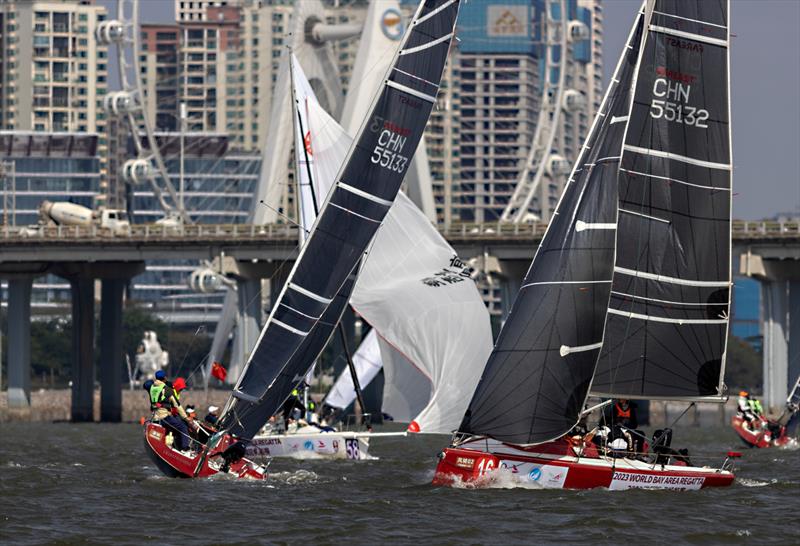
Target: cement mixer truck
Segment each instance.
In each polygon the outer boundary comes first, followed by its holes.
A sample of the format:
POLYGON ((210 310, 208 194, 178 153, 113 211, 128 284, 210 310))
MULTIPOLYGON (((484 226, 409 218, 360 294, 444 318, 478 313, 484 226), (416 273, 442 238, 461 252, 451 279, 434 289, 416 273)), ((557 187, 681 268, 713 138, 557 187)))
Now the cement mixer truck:
POLYGON ((94 226, 107 229, 116 234, 128 232, 130 225, 125 211, 102 207, 95 210, 73 203, 65 202, 51 202, 46 200, 41 203, 39 210, 40 217, 38 226, 32 226, 27 229, 33 232, 44 226, 52 225, 89 227, 94 226))

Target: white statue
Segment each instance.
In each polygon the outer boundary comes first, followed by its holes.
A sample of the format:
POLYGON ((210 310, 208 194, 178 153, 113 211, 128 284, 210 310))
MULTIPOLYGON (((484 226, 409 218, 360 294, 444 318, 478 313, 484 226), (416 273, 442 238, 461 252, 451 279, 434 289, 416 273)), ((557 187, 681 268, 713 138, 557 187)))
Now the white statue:
POLYGON ((142 375, 147 379, 154 379, 155 372, 168 366, 169 362, 169 356, 168 352, 163 350, 154 331, 145 331, 143 337, 142 341, 137 349, 136 360, 136 367, 142 375))

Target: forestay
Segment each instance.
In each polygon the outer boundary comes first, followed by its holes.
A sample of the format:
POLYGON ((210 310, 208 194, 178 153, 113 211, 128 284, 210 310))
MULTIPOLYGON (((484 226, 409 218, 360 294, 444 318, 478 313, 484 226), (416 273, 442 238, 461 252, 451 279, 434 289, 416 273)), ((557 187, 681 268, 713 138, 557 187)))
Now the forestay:
POLYGON ((617 172, 630 99, 629 84, 634 72, 641 40, 641 12, 634 25, 610 86, 536 254, 500 335, 459 429, 463 433, 489 436, 501 441, 517 444, 541 443, 560 437, 574 426, 583 407, 603 340, 603 330, 611 286, 617 215, 617 172))
POLYGON ((277 411, 292 389, 297 385, 326 343, 346 304, 339 296, 346 282, 354 282, 354 270, 393 202, 408 166, 408 162, 420 139, 438 91, 438 87, 453 35, 459 4, 457 0, 424 0, 419 6, 384 83, 329 195, 276 303, 226 407, 220 422, 226 429, 245 438, 252 437, 271 414, 277 411))
POLYGON ((699 399, 721 397, 730 299, 730 244, 731 148, 729 102, 728 5, 726 1, 690 0, 656 0, 646 36, 621 161, 619 181, 619 222, 616 259, 605 341, 592 389, 597 395, 632 398, 699 399))

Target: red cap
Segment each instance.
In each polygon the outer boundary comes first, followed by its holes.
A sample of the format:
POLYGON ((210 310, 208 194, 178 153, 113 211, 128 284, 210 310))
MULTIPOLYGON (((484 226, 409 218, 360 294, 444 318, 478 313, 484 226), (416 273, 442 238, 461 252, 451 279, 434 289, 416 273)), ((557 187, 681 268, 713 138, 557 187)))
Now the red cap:
POLYGON ((185 378, 179 377, 173 382, 173 388, 178 391, 184 390, 186 387, 186 383, 184 379, 185 378))

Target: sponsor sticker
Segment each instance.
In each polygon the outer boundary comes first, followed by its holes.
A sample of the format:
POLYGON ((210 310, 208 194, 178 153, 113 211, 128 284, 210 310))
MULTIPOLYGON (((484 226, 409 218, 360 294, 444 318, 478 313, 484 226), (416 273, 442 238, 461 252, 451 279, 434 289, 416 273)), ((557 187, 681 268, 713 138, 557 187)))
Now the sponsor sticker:
POLYGON ((614 472, 613 478, 609 487, 610 490, 621 490, 641 488, 648 489, 697 490, 701 488, 705 479, 704 477, 664 475, 635 473, 629 472, 614 472))
POLYGON ((151 430, 150 430, 148 434, 153 438, 158 441, 162 440, 163 436, 161 432, 157 430, 153 429, 151 430))
POLYGON ((457 457, 455 465, 459 467, 468 469, 472 469, 473 465, 474 465, 475 459, 470 457, 457 457))
POLYGON ((314 450, 314 445, 313 441, 309 440, 308 440, 304 442, 304 449, 312 451, 314 450))
POLYGON ((505 460, 501 462, 501 468, 504 468, 519 476, 522 481, 526 481, 540 485, 546 488, 563 488, 569 469, 566 467, 554 465, 546 465, 505 460))

